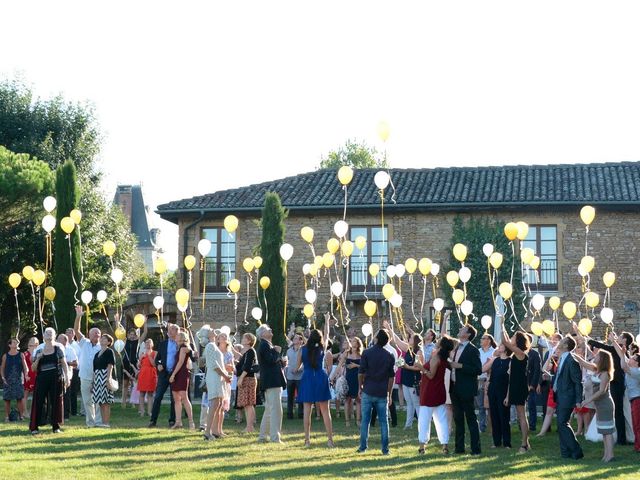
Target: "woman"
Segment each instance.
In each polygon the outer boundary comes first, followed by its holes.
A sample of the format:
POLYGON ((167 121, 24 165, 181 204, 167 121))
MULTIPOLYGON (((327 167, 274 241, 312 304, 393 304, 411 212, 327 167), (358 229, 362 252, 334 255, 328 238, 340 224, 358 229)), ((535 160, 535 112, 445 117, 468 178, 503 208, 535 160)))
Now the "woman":
POLYGON ((122 381, 122 402, 121 404, 122 408, 126 408, 127 398, 130 386, 133 390, 135 384, 135 380, 138 374, 138 349, 139 341, 137 329, 129 329, 122 354, 122 368, 123 372, 122 381))
POLYGON ((8 422, 11 409, 11 400, 16 401, 18 409, 19 419, 23 420, 25 411, 24 402, 24 383, 28 381, 29 375, 28 367, 23 355, 18 349, 19 343, 17 339, 13 338, 8 341, 9 351, 2 355, 2 359, 0 363, 0 375, 3 385, 3 396, 5 403, 5 422, 8 422))
POLYGON ((348 388, 345 401, 345 410, 346 428, 351 426, 350 420, 353 416, 354 405, 355 411, 356 425, 360 428, 361 410, 359 396, 358 371, 363 350, 363 346, 362 342, 357 336, 348 341, 350 346, 345 356, 341 358, 341 363, 340 367, 344 369, 344 374, 348 388))
POLYGON ((457 345, 457 341, 445 334, 439 340, 437 349, 432 354, 429 363, 421 366, 422 378, 420 382, 420 406, 418 418, 418 426, 419 454, 425 454, 425 446, 430 439, 431 423, 433 417, 437 434, 444 454, 448 454, 449 428, 446 403, 445 373, 447 369, 447 360, 457 345))
MULTIPOLYGON (((576 435, 584 435, 587 431, 592 419, 595 408, 594 403, 584 403, 584 406, 576 407, 574 411, 577 421, 577 428, 576 435)), ((582 370, 583 396, 583 400, 589 397, 593 389, 592 376, 589 370, 583 367, 582 370)), ((589 358, 586 354, 587 352, 591 353, 586 347, 586 342, 578 342, 574 352, 575 355, 585 359, 589 358)))
POLYGON ((157 370, 155 364, 156 352, 153 350, 154 344, 153 340, 149 338, 144 342, 145 350, 140 357, 138 364, 139 373, 137 386, 140 393, 139 404, 139 412, 140 416, 145 416, 145 397, 146 395, 147 413, 150 417, 152 411, 152 407, 155 391, 157 386, 158 378, 157 370))
POLYGON ((331 416, 329 409, 329 402, 331 398, 328 375, 324 368, 325 346, 322 333, 318 329, 313 329, 310 334, 306 345, 299 350, 297 370, 304 366, 303 374, 300 384, 298 395, 298 402, 304 404, 303 417, 305 436, 305 446, 310 447, 311 413, 312 404, 316 404, 321 412, 328 438, 328 448, 334 448, 331 416))
POLYGON ((507 398, 507 394, 509 387, 509 369, 512 352, 502 343, 497 348, 493 355, 483 367, 483 372, 490 373, 487 391, 489 403, 491 426, 493 441, 492 448, 504 447, 510 449, 511 445, 510 412, 510 408, 504 404, 504 399, 507 398))
MULTIPOLYGON (((637 353, 632 353, 628 360, 623 349, 615 340, 612 343, 620 359, 621 365, 625 373, 625 388, 630 401, 631 411, 631 422, 634 435, 634 450, 640 454, 640 361, 640 355, 637 353)), ((629 348, 630 351, 637 352, 637 350, 629 348)))
POLYGON ((25 412, 28 407, 27 406, 28 398, 29 394, 34 392, 36 377, 36 373, 32 369, 32 363, 33 355, 36 349, 39 345, 39 340, 35 337, 31 337, 28 342, 28 348, 24 355, 25 360, 28 370, 29 374, 24 384, 24 391, 23 408, 25 412))
POLYGON ((518 451, 519 455, 530 451, 531 447, 529 441, 529 427, 525 407, 527 402, 528 392, 527 375, 528 351, 530 347, 530 341, 528 335, 521 331, 517 331, 510 339, 503 324, 503 344, 513 352, 510 363, 509 372, 509 384, 508 393, 504 400, 504 405, 507 406, 515 405, 521 432, 521 445, 518 451))
POLYGON ((195 425, 193 419, 192 405, 187 394, 189 387, 189 377, 188 362, 192 356, 192 351, 190 347, 188 334, 184 331, 180 331, 176 338, 178 346, 175 365, 173 372, 169 379, 174 402, 176 422, 172 428, 175 429, 182 428, 182 411, 183 405, 188 418, 190 430, 195 430, 195 425))
POLYGON ((69 388, 70 380, 68 376, 68 367, 62 349, 53 343, 57 333, 53 328, 49 327, 44 330, 44 347, 34 353, 32 371, 37 373, 32 405, 31 409, 30 430, 33 435, 40 434, 39 426, 50 422, 54 433, 61 433, 60 427, 63 422, 63 400, 64 388, 69 388), (45 410, 45 401, 47 405, 48 418, 44 418, 45 410))
POLYGON ((206 427, 203 435, 205 440, 209 440, 222 437, 222 423, 224 416, 223 404, 226 390, 231 380, 231 376, 226 371, 223 352, 218 347, 217 340, 219 337, 216 330, 209 330, 209 343, 205 346, 204 354, 206 365, 206 375, 205 379, 207 387, 207 392, 209 403, 209 410, 206 427))
MULTIPOLYGON (((547 398, 546 411, 542 426, 540 431, 537 435, 537 437, 542 437, 550 430, 554 415, 557 405, 554 398, 554 393, 552 388, 549 388, 549 390, 547 398)), ((557 371, 558 365, 558 357, 555 351, 550 351, 547 359, 542 369, 543 373, 548 379, 549 384, 553 386, 553 380, 557 371)))
POLYGON ((254 348, 256 341, 256 337, 250 333, 245 333, 242 338, 242 354, 236 368, 236 374, 238 378, 237 389, 237 405, 239 409, 243 409, 246 423, 245 433, 250 433, 254 431, 255 417, 255 411, 257 387, 257 382, 255 376, 258 367, 256 352, 254 348))
POLYGON ((610 382, 613 378, 614 367, 612 355, 607 351, 600 349, 594 358, 594 363, 588 362, 580 357, 575 357, 583 367, 595 372, 592 376, 593 389, 588 393, 588 397, 581 405, 581 407, 591 402, 594 403, 596 411, 596 424, 598 432, 603 436, 604 448, 604 454, 602 461, 607 463, 614 459, 613 446, 614 444, 613 435, 616 431, 615 425, 614 414, 615 407, 610 392, 610 382))
POLYGON ((401 350, 404 363, 399 370, 400 374, 403 397, 407 406, 407 414, 404 429, 408 429, 412 427, 415 415, 419 412, 420 406, 419 394, 421 371, 420 365, 425 363, 422 351, 422 341, 420 336, 414 333, 409 330, 409 335, 411 339, 411 343, 402 341, 393 331, 393 340, 396 346, 401 350))
POLYGON ((223 332, 220 332, 217 337, 216 341, 218 347, 222 353, 223 357, 223 365, 226 373, 232 377, 230 382, 223 382, 223 413, 218 420, 219 422, 219 427, 217 430, 220 436, 226 436, 222 430, 222 426, 225 412, 228 412, 230 408, 231 396, 231 382, 233 380, 234 364, 234 356, 233 349, 229 343, 229 338, 227 334, 223 332))
POLYGON ((108 388, 108 380, 112 377, 115 366, 115 352, 110 348, 113 343, 113 338, 107 334, 103 334, 100 339, 100 351, 96 353, 93 359, 93 374, 92 401, 99 406, 102 417, 102 427, 110 428, 109 422, 110 418, 110 407, 114 400, 114 392, 108 388))

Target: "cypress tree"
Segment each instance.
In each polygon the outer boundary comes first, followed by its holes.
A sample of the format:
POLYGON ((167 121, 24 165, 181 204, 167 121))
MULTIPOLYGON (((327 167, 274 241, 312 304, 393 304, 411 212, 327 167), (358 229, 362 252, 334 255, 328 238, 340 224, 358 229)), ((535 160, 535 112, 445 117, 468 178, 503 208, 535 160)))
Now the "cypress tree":
POLYGON ((76 228, 71 234, 71 249, 69 249, 69 240, 60 227, 60 222, 63 217, 69 216, 70 211, 78 207, 79 193, 76 180, 76 169, 74 163, 69 160, 56 169, 56 195, 57 205, 56 209, 57 225, 55 231, 55 236, 53 274, 53 285, 56 290, 56 304, 58 328, 62 331, 66 328, 72 326, 75 315, 74 311, 76 288, 76 284, 78 299, 82 290, 80 282, 80 270, 81 254, 79 237, 76 228), (73 279, 71 274, 73 264, 73 279))
MULTIPOLYGON (((285 303, 285 275, 284 262, 280 256, 279 251, 285 236, 285 226, 284 221, 287 214, 281 203, 279 195, 274 192, 266 192, 265 201, 262 213, 262 236, 260 249, 263 262, 260 274, 270 278, 270 286, 266 291, 268 318, 268 322, 274 333, 273 343, 286 346, 285 337, 284 313, 285 303)), ((266 306, 262 305, 263 311, 266 306)))

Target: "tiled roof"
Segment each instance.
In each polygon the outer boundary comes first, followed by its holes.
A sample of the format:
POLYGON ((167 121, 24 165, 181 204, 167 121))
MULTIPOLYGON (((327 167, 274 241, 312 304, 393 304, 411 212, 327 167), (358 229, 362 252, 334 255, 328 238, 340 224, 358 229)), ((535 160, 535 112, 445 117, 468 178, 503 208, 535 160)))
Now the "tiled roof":
MULTIPOLYGON (((396 195, 390 185, 385 193, 387 208, 421 209, 456 208, 495 208, 513 206, 601 204, 618 205, 640 204, 640 162, 616 163, 448 168, 422 169, 389 169, 396 195)), ((169 220, 175 220, 182 212, 226 212, 258 211, 262 208, 266 191, 273 191, 279 193, 284 206, 292 210, 334 210, 343 207, 344 193, 336 177, 336 170, 326 169, 262 183, 171 202, 158 206, 158 214, 169 220)), ((373 179, 378 169, 357 169, 348 190, 349 208, 378 208, 381 203, 373 179)))

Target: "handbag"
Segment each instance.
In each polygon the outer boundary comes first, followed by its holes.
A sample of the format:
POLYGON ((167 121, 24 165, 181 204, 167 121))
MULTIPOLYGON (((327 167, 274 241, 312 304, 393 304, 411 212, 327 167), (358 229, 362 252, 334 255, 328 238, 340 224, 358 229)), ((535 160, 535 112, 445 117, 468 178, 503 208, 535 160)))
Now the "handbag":
MULTIPOLYGON (((116 392, 119 388, 119 384, 117 379, 113 377, 115 376, 113 374, 116 370, 116 366, 114 363, 114 367, 112 371, 112 376, 111 376, 107 379, 106 386, 108 390, 112 392, 116 392)), ((117 376, 117 371, 116 373, 117 376)))

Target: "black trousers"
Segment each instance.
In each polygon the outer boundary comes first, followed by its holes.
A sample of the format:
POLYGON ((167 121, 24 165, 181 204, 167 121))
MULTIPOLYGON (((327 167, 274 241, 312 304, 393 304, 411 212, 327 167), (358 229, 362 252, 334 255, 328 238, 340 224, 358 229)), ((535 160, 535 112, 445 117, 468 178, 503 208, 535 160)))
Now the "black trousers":
POLYGON ((527 402, 528 410, 528 421, 530 430, 536 430, 537 422, 537 394, 535 389, 529 391, 527 402))
POLYGON ((30 431, 38 430, 38 427, 50 423, 54 431, 58 429, 63 422, 63 386, 58 374, 58 370, 48 370, 50 371, 39 372, 37 377, 33 396, 30 423, 30 431))
MULTIPOLYGON (((293 380, 287 379, 287 418, 292 419, 294 418, 294 406, 296 393, 299 387, 300 380, 293 380)), ((298 402, 297 414, 298 412, 298 418, 303 418, 303 404, 298 402)))
POLYGON ((64 418, 68 419, 70 415, 77 416, 77 403, 78 393, 80 390, 80 386, 79 369, 73 369, 73 374, 70 386, 65 392, 64 397, 64 418))
MULTIPOLYGON (((170 376, 164 369, 162 372, 158 372, 158 380, 152 408, 150 423, 156 423, 158 418, 161 405, 163 399, 167 390, 170 386, 169 378, 170 376)), ((173 396, 170 391, 170 408, 169 423, 175 423, 175 412, 173 396)))
POLYGON ((511 445, 510 407, 504 406, 503 402, 506 396, 506 391, 500 392, 489 390, 488 394, 491 420, 493 443, 495 447, 511 447, 511 445))
POLYGON ((582 450, 570 425, 570 419, 573 409, 572 407, 566 408, 561 408, 559 405, 556 409, 557 421, 560 444, 561 456, 564 458, 572 458, 577 459, 582 458, 583 454, 582 450))
POLYGON ((626 436, 626 426, 624 414, 624 402, 625 386, 623 382, 613 381, 610 384, 610 390, 615 408, 615 422, 617 434, 617 445, 627 445, 626 436))
POLYGON ((465 449, 465 419, 469 430, 471 442, 471 454, 477 454, 481 453, 479 427, 475 410, 475 395, 468 398, 460 397, 455 390, 455 386, 452 382, 450 389, 450 394, 452 402, 454 422, 455 426, 455 453, 464 453, 465 449))

